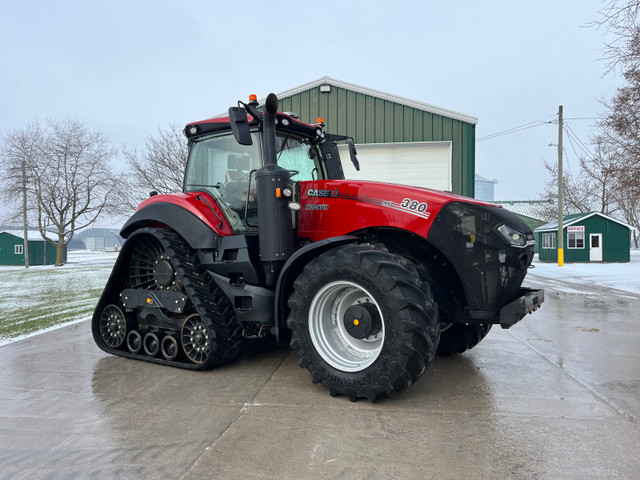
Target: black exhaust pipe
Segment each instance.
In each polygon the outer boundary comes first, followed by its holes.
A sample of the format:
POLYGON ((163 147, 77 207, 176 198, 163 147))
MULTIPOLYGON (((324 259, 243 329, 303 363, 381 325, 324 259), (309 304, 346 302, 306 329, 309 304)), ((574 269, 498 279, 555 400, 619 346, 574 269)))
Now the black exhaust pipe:
POLYGON ((268 286, 275 286, 280 271, 293 252, 294 248, 292 214, 288 206, 288 198, 282 194, 285 189, 292 189, 289 172, 285 169, 277 165, 276 138, 275 128, 278 99, 276 95, 272 93, 267 96, 265 104, 265 112, 262 125, 263 130, 264 166, 256 171, 255 177, 258 203, 259 249, 265 275, 265 281, 268 286))

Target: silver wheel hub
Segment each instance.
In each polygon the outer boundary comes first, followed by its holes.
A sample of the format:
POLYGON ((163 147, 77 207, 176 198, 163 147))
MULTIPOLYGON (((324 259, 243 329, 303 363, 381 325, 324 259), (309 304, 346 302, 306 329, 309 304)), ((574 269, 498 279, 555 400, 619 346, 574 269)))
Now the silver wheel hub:
POLYGON ((379 306, 372 295, 365 289, 356 283, 345 281, 336 281, 326 285, 317 292, 310 305, 308 322, 309 326, 310 337, 317 352, 328 364, 337 369, 346 372, 358 372, 373 364, 380 354, 384 343, 385 333, 384 320, 379 306), (355 306, 362 306, 378 314, 380 321, 380 327, 373 329, 368 337, 358 338, 351 335, 348 330, 349 322, 358 322, 358 319, 351 319, 346 311, 355 306))

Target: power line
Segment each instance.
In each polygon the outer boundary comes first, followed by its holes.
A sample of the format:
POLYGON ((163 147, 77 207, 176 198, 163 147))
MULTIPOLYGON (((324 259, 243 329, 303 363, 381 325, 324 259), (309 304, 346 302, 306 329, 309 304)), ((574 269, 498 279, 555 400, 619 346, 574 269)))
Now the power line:
MULTIPOLYGON (((549 121, 543 118, 543 120, 539 120, 515 127, 510 128, 506 130, 487 135, 476 139, 476 142, 482 141, 513 133, 515 133, 542 125, 549 124, 557 123, 558 122, 553 120, 549 121)), ((553 115, 545 118, 556 117, 553 115)))
POLYGON ((566 126, 570 131, 573 136, 581 147, 584 152, 588 155, 591 155, 590 149, 579 137, 567 123, 566 126))
POLYGON ((582 156, 592 157, 593 155, 587 146, 577 135, 571 128, 568 124, 565 124, 565 131, 573 149, 576 156, 579 159, 581 155, 580 155, 576 149, 576 145, 581 150, 583 154, 582 156))
MULTIPOLYGON (((478 142, 486 140, 513 133, 515 133, 532 128, 542 125, 551 124, 557 124, 557 119, 555 119, 556 115, 555 114, 549 116, 544 119, 535 121, 522 125, 515 127, 510 128, 506 130, 490 134, 476 139, 476 142, 478 142), (554 120, 547 120, 550 118, 554 118, 554 120)), ((563 120, 596 120, 600 117, 568 117, 563 120)))

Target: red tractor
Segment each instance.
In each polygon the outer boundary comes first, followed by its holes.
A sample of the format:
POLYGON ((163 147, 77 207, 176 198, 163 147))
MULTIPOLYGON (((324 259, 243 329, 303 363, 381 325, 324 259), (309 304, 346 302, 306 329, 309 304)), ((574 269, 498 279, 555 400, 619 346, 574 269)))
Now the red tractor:
POLYGON ((359 169, 353 138, 325 133, 322 124, 305 124, 292 114, 277 113, 278 97, 270 94, 261 112, 255 100, 230 108, 228 117, 203 120, 184 127, 190 150, 182 194, 154 195, 143 201, 120 233, 126 240, 91 321, 93 336, 99 347, 112 354, 172 366, 199 370, 221 365, 243 354, 249 341, 269 335, 298 351, 300 365, 310 371, 313 382, 325 385, 331 394, 373 400, 403 391, 422 376, 436 354, 458 354, 477 345, 495 323, 507 329, 541 305, 544 291, 520 288, 534 254, 534 237, 529 227, 514 214, 495 205, 444 192, 403 185, 345 179, 336 142, 348 142, 350 159, 359 169))

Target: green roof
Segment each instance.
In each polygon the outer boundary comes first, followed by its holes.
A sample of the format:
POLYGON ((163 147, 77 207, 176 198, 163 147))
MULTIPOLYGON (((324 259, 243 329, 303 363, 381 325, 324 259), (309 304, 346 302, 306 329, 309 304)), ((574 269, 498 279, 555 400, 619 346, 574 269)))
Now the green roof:
MULTIPOLYGON (((580 213, 567 215, 563 217, 563 229, 573 224, 577 223, 594 215, 602 217, 614 222, 622 225, 628 228, 633 228, 627 224, 604 214, 597 212, 588 212, 586 213, 580 213)), ((558 220, 553 220, 555 221, 550 222, 535 229, 535 232, 552 231, 557 231, 558 227, 558 220)))

